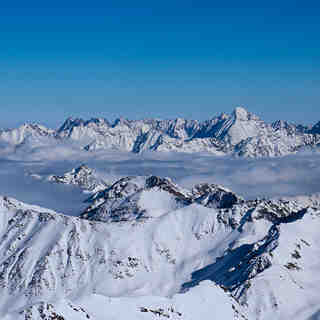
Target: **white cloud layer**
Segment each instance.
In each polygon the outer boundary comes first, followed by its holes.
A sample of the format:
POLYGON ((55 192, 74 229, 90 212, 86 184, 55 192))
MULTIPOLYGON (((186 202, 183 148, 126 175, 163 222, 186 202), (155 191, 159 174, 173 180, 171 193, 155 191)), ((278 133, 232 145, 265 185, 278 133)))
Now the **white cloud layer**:
POLYGON ((41 147, 31 150, 23 148, 14 152, 10 151, 6 148, 0 148, 0 194, 10 196, 23 201, 51 208, 58 211, 73 215, 77 215, 85 206, 82 202, 87 197, 78 187, 53 184, 49 182, 40 181, 30 177, 30 173, 42 175, 61 174, 84 163, 96 169, 105 179, 112 181, 117 178, 129 175, 156 175, 169 177, 182 186, 189 187, 200 182, 220 183, 246 198, 267 197, 276 197, 302 195, 306 195, 320 192, 320 154, 314 153, 307 153, 279 158, 265 159, 237 159, 226 157, 217 157, 205 154, 153 153, 147 153, 140 155, 130 153, 106 152, 91 153, 86 151, 80 152, 74 148, 62 144, 49 147, 41 147))

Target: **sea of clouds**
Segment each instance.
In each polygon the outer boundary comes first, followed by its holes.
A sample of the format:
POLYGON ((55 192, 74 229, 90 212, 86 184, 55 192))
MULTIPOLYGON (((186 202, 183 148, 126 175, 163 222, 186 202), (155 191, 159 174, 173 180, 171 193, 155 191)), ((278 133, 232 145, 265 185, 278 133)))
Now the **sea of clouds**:
POLYGON ((175 182, 189 189, 196 183, 205 182, 221 184, 248 199, 258 198, 277 198, 285 196, 307 195, 320 192, 320 153, 303 153, 279 158, 251 159, 225 157, 219 157, 207 154, 161 153, 152 152, 141 154, 126 153, 115 151, 103 151, 93 153, 79 150, 78 146, 59 144, 57 145, 28 148, 27 146, 16 149, 6 148, 0 145, 0 195, 10 196, 22 201, 38 205, 71 215, 77 215, 87 206, 82 202, 89 196, 74 186, 67 186, 36 179, 30 175, 35 174, 46 176, 52 174, 62 174, 83 163, 95 169, 107 181, 112 182, 121 177, 130 175, 156 175, 164 177, 169 177, 175 182))

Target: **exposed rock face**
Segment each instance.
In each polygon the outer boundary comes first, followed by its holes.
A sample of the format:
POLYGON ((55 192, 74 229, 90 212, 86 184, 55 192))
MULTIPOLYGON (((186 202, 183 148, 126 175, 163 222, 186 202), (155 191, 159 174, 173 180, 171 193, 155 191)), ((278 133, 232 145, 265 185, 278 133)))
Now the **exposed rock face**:
MULTIPOLYGON (((5 314, 9 304, 12 310, 22 310, 24 316, 33 315, 38 317, 63 316, 60 310, 49 304, 60 299, 95 294, 115 297, 141 295, 169 296, 179 292, 187 294, 206 280, 213 281, 248 308, 258 319, 268 319, 268 312, 273 312, 276 319, 289 319, 291 311, 284 308, 288 293, 280 288, 286 287, 297 302, 291 309, 302 310, 305 305, 315 305, 319 288, 316 283, 310 284, 308 276, 311 271, 319 270, 320 262, 316 244, 319 240, 320 212, 318 197, 294 199, 247 201, 222 186, 211 184, 198 184, 190 192, 178 186, 169 179, 154 176, 144 177, 125 177, 90 198, 91 204, 82 215, 82 219, 60 215, 50 210, 25 204, 7 197, 0 198, 0 296, 0 314, 5 314)), ((80 319, 88 314, 75 304, 80 319)), ((147 309, 161 312, 157 308, 140 305, 147 309)), ((172 317, 180 316, 172 311, 172 317)))
POLYGON ((87 151, 96 152, 100 150, 116 150, 140 153, 144 151, 207 152, 217 155, 232 155, 248 157, 270 157, 281 156, 294 153, 306 148, 317 148, 320 144, 320 137, 319 122, 311 130, 307 126, 291 124, 285 121, 277 121, 271 124, 265 122, 242 107, 238 107, 229 115, 224 113, 210 120, 201 122, 194 120, 188 120, 179 118, 172 120, 147 119, 143 120, 128 120, 121 118, 111 123, 104 119, 100 118, 88 120, 68 118, 58 130, 54 131, 38 125, 24 125, 17 129, 0 131, 0 143, 6 143, 16 146, 28 144, 32 147, 48 143, 70 143, 87 151))
POLYGON ((61 176, 53 175, 48 176, 48 180, 56 183, 69 184, 76 185, 87 191, 93 192, 97 192, 106 188, 109 185, 95 174, 94 170, 85 165, 81 165, 80 167, 73 169, 69 172, 68 172, 61 176))
POLYGON ((231 207, 236 204, 240 204, 245 201, 240 197, 228 189, 218 185, 212 184, 199 184, 193 187, 192 192, 194 196, 196 202, 210 208, 226 209, 231 207))
MULTIPOLYGON (((80 217, 92 220, 108 222, 110 221, 115 222, 133 220, 142 220, 151 217, 148 213, 151 204, 148 202, 148 195, 152 197, 159 197, 168 206, 165 210, 172 210, 176 208, 184 206, 193 202, 191 193, 177 186, 168 178, 162 178, 154 176, 148 177, 128 177, 121 179, 105 190, 94 195, 87 200, 92 203, 80 217)), ((150 201, 156 201, 156 199, 152 198, 150 201)), ((158 207, 162 207, 161 202, 158 207)), ((157 210, 157 208, 152 209, 157 210)))
POLYGON ((320 121, 318 122, 313 126, 309 132, 311 134, 320 134, 320 121))

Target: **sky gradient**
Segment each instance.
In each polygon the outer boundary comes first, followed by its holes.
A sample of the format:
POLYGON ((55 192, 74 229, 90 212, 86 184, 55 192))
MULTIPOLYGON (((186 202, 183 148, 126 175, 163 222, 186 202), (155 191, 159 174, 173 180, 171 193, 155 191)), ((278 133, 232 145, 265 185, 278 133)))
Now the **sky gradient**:
POLYGON ((103 1, 84 1, 68 1, 68 6, 58 1, 52 2, 54 7, 39 1, 15 1, 12 7, 0 5, 0 127, 15 126, 28 121, 40 122, 52 127, 58 126, 69 116, 89 118, 94 117, 104 117, 111 120, 120 116, 135 119, 150 117, 169 118, 181 117, 197 119, 208 119, 221 112, 230 112, 240 104, 268 121, 284 119, 300 123, 311 124, 320 120, 320 5, 315 1, 271 1, 261 7, 257 1, 228 1, 224 7, 217 1, 173 1, 103 1))

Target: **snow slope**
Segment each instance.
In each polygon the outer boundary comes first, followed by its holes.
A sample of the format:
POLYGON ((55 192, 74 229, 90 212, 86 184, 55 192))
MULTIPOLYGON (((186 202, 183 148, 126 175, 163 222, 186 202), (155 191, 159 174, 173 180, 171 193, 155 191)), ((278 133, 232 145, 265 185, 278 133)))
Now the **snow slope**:
POLYGON ((65 216, 43 208, 25 204, 10 198, 2 197, 0 203, 0 311, 2 319, 74 319, 89 318, 101 320, 105 317, 121 319, 129 316, 134 319, 170 318, 175 319, 212 319, 213 315, 229 319, 288 319, 294 316, 298 319, 307 319, 318 313, 319 297, 319 241, 320 213, 318 196, 273 200, 245 200, 222 186, 209 184, 198 184, 191 191, 180 187, 167 178, 149 176, 123 178, 104 190, 90 196, 88 207, 79 218, 65 216))

